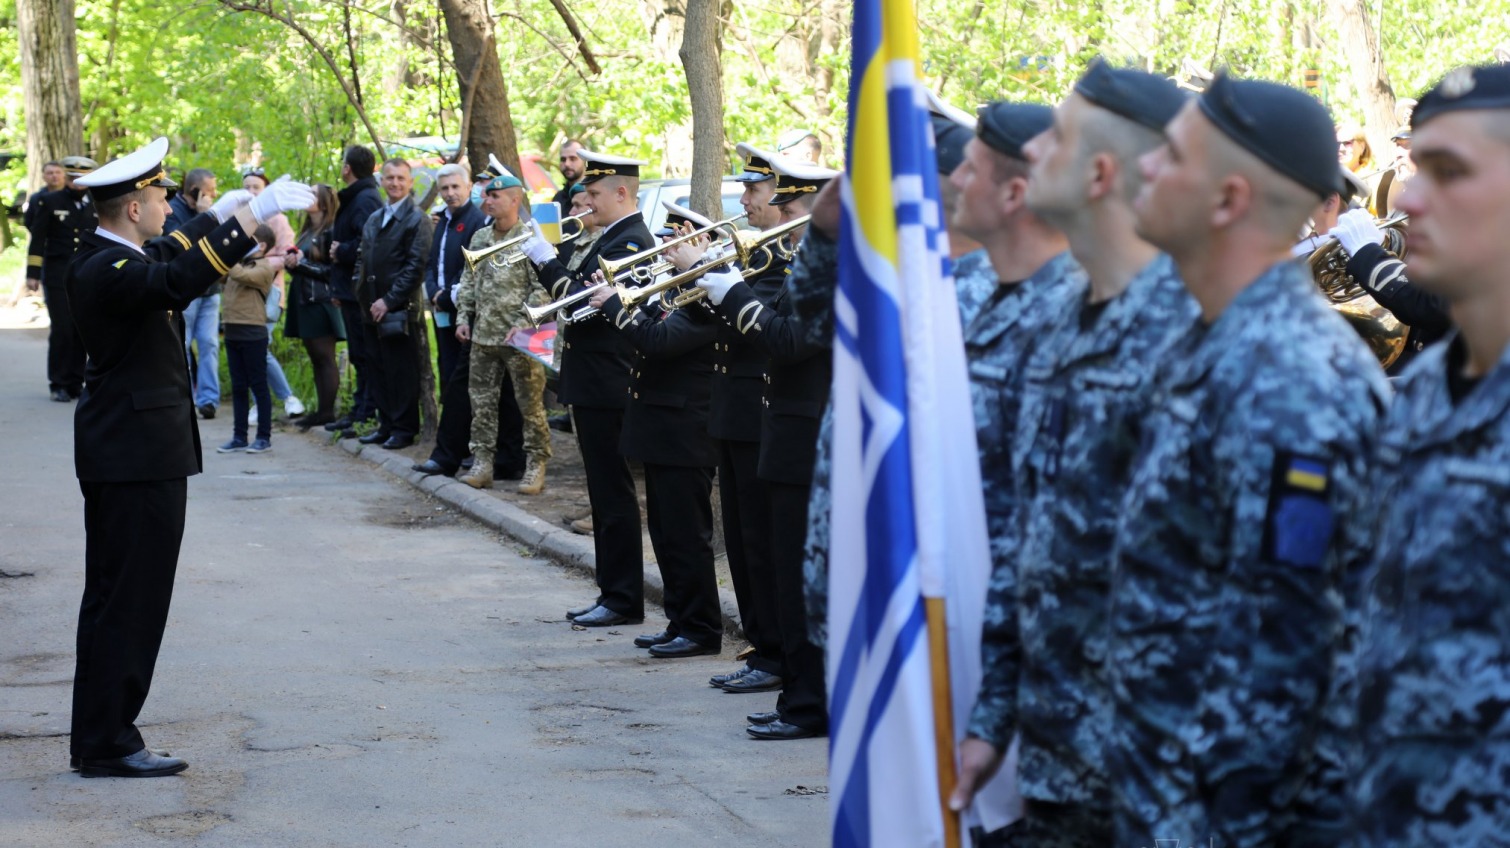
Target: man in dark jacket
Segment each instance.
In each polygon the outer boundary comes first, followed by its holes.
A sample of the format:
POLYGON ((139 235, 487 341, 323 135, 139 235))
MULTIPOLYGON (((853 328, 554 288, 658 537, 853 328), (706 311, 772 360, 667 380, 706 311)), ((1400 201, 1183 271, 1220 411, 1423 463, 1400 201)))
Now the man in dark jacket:
POLYGON ((423 326, 420 322, 419 297, 433 230, 431 220, 411 200, 412 172, 406 160, 390 158, 382 167, 382 187, 389 203, 369 217, 363 229, 358 260, 353 280, 360 309, 360 331, 375 368, 373 384, 379 421, 378 429, 360 439, 363 444, 380 444, 391 451, 412 445, 419 430, 419 371, 417 337, 423 326))
POLYGON ((352 274, 357 262, 363 228, 370 216, 385 204, 374 177, 375 159, 371 149, 354 144, 344 152, 341 176, 346 185, 338 193, 339 206, 332 229, 332 256, 330 278, 333 293, 340 304, 343 321, 347 329, 348 357, 357 374, 352 407, 341 419, 324 426, 328 431, 346 431, 356 422, 369 420, 376 415, 373 381, 376 351, 369 348, 362 331, 364 307, 358 304, 352 274))
POLYGON ((85 583, 79 620, 70 748, 72 763, 84 777, 158 777, 182 772, 187 762, 148 751, 135 723, 146 698, 166 623, 185 520, 187 477, 201 471, 200 444, 183 356, 181 311, 252 247, 255 227, 276 213, 308 207, 315 195, 305 186, 288 182, 247 204, 221 204, 166 237, 159 238, 168 212, 166 189, 177 188, 160 165, 169 145, 163 138, 80 179, 100 211, 99 229, 83 234, 66 287, 88 355, 85 387, 75 412, 75 464, 83 495, 86 538, 85 583))
POLYGON ((53 401, 68 402, 78 397, 84 380, 85 352, 78 338, 65 286, 70 261, 80 246, 82 235, 94 229, 97 217, 89 196, 73 179, 90 173, 97 165, 93 160, 80 156, 70 156, 62 160, 66 180, 64 187, 37 197, 27 213, 31 223, 26 276, 32 288, 40 280, 50 321, 47 368, 50 394, 53 401))
MULTIPOLYGON (((184 309, 186 354, 191 346, 197 349, 191 360, 194 364, 194 403, 203 419, 214 418, 221 396, 219 377, 219 324, 222 283, 218 281, 184 309)), ((171 212, 164 226, 164 235, 180 229, 199 214, 210 209, 217 197, 217 179, 212 170, 196 167, 185 175, 184 188, 169 200, 171 212)))
POLYGON ((433 311, 440 383, 444 385, 452 376, 460 356, 461 344, 455 337, 456 306, 449 294, 459 282, 464 265, 463 250, 470 243, 473 233, 487 221, 484 213, 470 201, 467 170, 458 164, 448 164, 437 173, 437 183, 444 208, 435 218, 435 229, 424 277, 424 294, 433 311))

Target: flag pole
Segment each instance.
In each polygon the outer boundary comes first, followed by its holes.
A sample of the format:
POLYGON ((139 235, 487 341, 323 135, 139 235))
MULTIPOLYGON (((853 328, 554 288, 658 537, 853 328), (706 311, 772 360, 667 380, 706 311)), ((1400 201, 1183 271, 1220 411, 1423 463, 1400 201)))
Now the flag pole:
POLYGON ((949 808, 949 799, 957 785, 954 726, 948 648, 946 602, 944 597, 926 597, 925 602, 931 673, 935 744, 939 779, 939 799, 944 827, 944 848, 962 848, 960 816, 949 808))

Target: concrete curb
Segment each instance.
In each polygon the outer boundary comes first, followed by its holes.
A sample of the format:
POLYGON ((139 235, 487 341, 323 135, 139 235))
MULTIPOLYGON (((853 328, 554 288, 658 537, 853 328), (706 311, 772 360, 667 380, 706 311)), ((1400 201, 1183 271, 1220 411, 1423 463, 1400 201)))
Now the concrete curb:
MULTIPOLYGON (((546 521, 506 501, 501 500, 449 477, 421 474, 412 470, 410 458, 384 450, 377 446, 364 446, 355 439, 343 439, 336 443, 346 452, 371 464, 418 489, 456 508, 472 518, 503 533, 566 567, 592 576, 595 572, 595 552, 592 540, 546 521)), ((732 590, 720 588, 718 592, 724 631, 727 636, 743 638, 742 628, 732 590)), ((645 599, 656 604, 664 604, 664 583, 653 562, 647 562, 644 583, 645 599)))

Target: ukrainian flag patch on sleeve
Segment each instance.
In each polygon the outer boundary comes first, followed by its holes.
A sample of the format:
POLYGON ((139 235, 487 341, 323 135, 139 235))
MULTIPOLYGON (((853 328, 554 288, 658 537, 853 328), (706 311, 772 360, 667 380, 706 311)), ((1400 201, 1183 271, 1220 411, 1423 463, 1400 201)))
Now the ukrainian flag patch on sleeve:
POLYGON ((1266 558, 1303 568, 1317 568, 1323 565, 1332 540, 1335 524, 1330 498, 1330 466, 1328 460, 1284 452, 1276 454, 1271 483, 1269 505, 1265 521, 1264 549, 1266 558))

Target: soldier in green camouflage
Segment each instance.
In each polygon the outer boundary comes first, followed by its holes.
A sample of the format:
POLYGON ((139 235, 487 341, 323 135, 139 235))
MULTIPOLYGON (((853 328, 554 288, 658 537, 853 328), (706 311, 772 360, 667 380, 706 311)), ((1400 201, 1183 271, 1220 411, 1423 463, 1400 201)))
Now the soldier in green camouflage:
MULTIPOLYGON (((493 452, 497 443, 499 397, 505 371, 511 379, 516 400, 522 418, 526 468, 516 490, 522 494, 537 494, 543 490, 547 463, 553 454, 543 404, 545 373, 543 363, 508 343, 515 330, 530 325, 524 307, 541 303, 545 293, 535 282, 535 272, 531 262, 509 262, 515 251, 505 251, 489 257, 463 272, 457 295, 457 339, 471 342, 469 393, 473 411, 470 448, 474 456, 473 468, 460 480, 478 489, 492 486, 493 452)), ((476 231, 469 246, 474 251, 529 232, 519 214, 524 201, 523 184, 510 174, 494 178, 485 188, 482 210, 492 218, 492 225, 476 231)))

